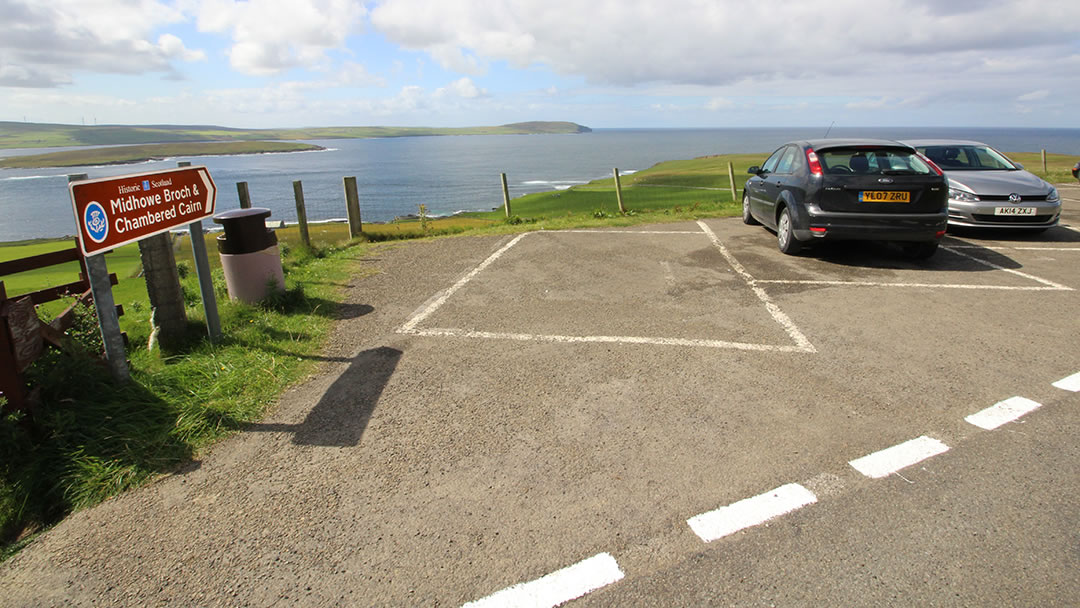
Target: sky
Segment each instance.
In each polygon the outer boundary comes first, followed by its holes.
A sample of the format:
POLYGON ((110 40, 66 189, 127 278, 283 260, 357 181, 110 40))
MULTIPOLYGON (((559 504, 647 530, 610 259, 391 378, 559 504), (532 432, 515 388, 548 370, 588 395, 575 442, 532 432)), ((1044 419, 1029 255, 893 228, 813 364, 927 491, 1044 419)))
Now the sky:
POLYGON ((596 128, 683 128, 789 126, 975 126, 1080 128, 1080 0, 876 0, 375 0, 0 0, 0 120, 77 124, 185 124, 252 128, 368 125, 454 127, 492 125, 534 120, 566 120, 596 128))

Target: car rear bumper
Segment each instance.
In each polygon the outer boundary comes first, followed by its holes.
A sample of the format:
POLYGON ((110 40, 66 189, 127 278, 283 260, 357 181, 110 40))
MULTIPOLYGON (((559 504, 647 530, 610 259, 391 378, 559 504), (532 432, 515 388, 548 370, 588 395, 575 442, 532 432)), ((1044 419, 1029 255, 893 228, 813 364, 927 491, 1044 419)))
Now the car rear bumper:
POLYGON ((855 240, 904 241, 929 241, 941 238, 941 234, 946 230, 948 218, 945 212, 922 214, 896 214, 834 213, 824 212, 818 209, 809 209, 804 225, 795 225, 794 235, 800 240, 809 240, 817 238, 855 240))

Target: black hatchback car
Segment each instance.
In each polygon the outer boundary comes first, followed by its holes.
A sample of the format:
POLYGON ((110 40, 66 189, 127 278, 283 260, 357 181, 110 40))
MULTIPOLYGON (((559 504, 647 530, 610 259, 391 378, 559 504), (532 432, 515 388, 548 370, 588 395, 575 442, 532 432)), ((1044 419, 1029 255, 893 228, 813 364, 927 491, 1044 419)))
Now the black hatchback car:
POLYGON ((748 224, 762 224, 776 231, 779 249, 786 254, 796 254, 806 242, 820 239, 896 241, 910 257, 927 258, 934 254, 947 226, 947 181, 940 169, 909 146, 893 141, 865 139, 826 139, 788 143, 776 150, 761 167, 750 167, 743 197, 743 221, 748 224))

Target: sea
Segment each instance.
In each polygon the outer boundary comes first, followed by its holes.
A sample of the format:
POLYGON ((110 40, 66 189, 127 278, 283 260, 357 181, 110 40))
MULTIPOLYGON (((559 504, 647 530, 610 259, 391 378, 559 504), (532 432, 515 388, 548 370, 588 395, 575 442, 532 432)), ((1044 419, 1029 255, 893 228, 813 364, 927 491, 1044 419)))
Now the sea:
MULTIPOLYGON (((511 198, 537 192, 564 189, 610 175, 615 167, 624 175, 667 161, 730 153, 760 153, 763 157, 787 141, 825 137, 876 137, 892 139, 943 137, 979 140, 1005 152, 1046 152, 1080 156, 1080 129, 974 128, 835 128, 613 129, 600 129, 581 134, 432 136, 394 138, 309 141, 327 149, 319 151, 229 156, 178 157, 135 164, 47 169, 0 169, 0 242, 69 236, 76 232, 67 175, 84 173, 94 179, 174 168, 180 160, 207 167, 218 189, 217 212, 239 208, 236 182, 247 182, 253 206, 271 209, 271 220, 296 221, 293 181, 301 181, 309 221, 334 221, 346 217, 342 178, 352 175, 357 181, 363 222, 384 222, 417 213, 422 203, 430 216, 443 216, 465 211, 484 211, 502 207, 501 173, 505 173, 511 198)), ((55 149, 0 149, 0 156, 44 153, 55 149)))

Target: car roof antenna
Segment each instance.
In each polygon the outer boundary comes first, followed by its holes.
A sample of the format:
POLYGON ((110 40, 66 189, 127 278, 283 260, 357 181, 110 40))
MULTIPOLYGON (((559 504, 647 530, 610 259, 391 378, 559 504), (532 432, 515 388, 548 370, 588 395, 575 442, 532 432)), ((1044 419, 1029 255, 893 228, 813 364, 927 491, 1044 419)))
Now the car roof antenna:
POLYGON ((834 126, 835 122, 836 121, 832 121, 829 126, 825 133, 824 138, 827 138, 832 127, 834 126))

